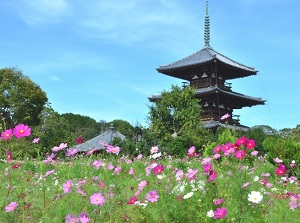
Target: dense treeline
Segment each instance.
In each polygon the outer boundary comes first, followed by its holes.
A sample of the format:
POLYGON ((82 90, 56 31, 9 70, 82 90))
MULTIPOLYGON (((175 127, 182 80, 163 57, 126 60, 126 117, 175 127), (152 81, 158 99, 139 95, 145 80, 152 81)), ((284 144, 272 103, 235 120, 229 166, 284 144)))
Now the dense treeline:
MULTIPOLYGON (((76 140, 79 136, 85 141, 91 139, 104 132, 112 125, 121 133, 126 136, 126 140, 122 141, 115 139, 113 143, 120 146, 125 153, 129 155, 136 155, 142 153, 148 155, 151 147, 156 145, 160 147, 163 152, 171 155, 182 156, 186 156, 186 149, 194 145, 200 154, 205 153, 210 154, 214 146, 230 141, 234 141, 239 137, 243 135, 256 141, 256 147, 261 155, 267 152, 271 159, 280 155, 290 160, 297 159, 300 163, 300 128, 287 129, 277 132, 273 129, 267 126, 259 126, 251 129, 246 132, 240 132, 224 128, 220 128, 216 131, 207 130, 202 127, 199 117, 201 113, 201 108, 197 106, 198 102, 193 96, 195 90, 189 87, 181 88, 176 86, 172 86, 171 90, 162 92, 161 99, 153 103, 149 107, 148 119, 149 123, 148 127, 143 126, 139 123, 131 124, 127 121, 118 119, 110 122, 103 120, 96 120, 90 117, 71 113, 60 114, 53 109, 48 101, 46 94, 38 85, 34 83, 18 69, 14 68, 0 69, 0 114, 1 118, 0 128, 1 132, 19 123, 23 123, 29 125, 32 129, 32 133, 30 137, 25 140, 17 140, 10 142, 11 150, 20 157, 27 157, 40 158, 51 152, 51 148, 65 142, 70 146, 76 145, 76 140), (39 143, 34 146, 25 146, 32 143, 34 138, 40 138, 39 143)), ((0 155, 3 156, 3 151, 0 155)))

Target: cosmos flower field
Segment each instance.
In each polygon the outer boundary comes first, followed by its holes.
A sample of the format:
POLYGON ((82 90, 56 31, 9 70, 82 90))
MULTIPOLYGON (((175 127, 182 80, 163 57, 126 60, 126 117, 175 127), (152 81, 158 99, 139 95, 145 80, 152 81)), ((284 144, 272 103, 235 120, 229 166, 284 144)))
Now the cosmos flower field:
MULTIPOLYGON (((80 154, 75 150, 68 149, 68 144, 62 143, 49 149, 49 155, 41 161, 32 160, 20 161, 14 159, 13 155, 9 150, 1 151, 7 157, 0 165, 0 206, 0 222, 34 222, 38 223, 59 222, 181 222, 296 222, 300 215, 300 184, 295 173, 299 165, 292 160, 281 160, 279 156, 270 163, 267 158, 267 154, 259 155, 256 149, 255 141, 242 136, 235 141, 216 146, 211 152, 211 156, 203 157, 194 146, 181 149, 186 150, 186 157, 179 159, 168 155, 157 145, 149 148, 151 155, 146 157, 142 153, 135 157, 130 157, 122 153, 122 148, 111 145, 105 145, 107 149, 98 155, 94 151, 84 154, 80 154), (65 153, 67 158, 63 160, 58 158, 60 153, 65 153)), ((9 142, 11 137, 22 138, 30 135, 31 128, 22 124, 1 133, 1 141, 9 142)), ((39 139, 35 139, 32 143, 38 143, 39 139)))

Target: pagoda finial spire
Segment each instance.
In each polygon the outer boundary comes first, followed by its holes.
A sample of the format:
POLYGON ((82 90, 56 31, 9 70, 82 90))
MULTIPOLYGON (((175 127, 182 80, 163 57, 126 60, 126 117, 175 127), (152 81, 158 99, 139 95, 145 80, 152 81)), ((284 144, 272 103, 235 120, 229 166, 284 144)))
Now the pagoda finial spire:
POLYGON ((206 8, 205 23, 204 35, 205 47, 210 47, 210 23, 208 11, 208 0, 206 0, 206 8))

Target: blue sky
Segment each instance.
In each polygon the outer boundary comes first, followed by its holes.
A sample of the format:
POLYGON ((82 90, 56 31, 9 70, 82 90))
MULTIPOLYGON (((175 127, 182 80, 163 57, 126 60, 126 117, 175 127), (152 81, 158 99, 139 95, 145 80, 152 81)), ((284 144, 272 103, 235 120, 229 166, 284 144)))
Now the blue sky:
MULTIPOLYGON (((166 76, 157 72, 155 68, 176 61, 193 53, 204 47, 204 30, 205 0, 53 0, 0 0, 0 68, 11 67, 18 67, 46 92, 53 109, 61 114, 69 112, 89 116, 97 121, 104 120, 108 122, 117 119, 126 120, 132 124, 139 123, 147 127, 148 101, 147 97, 170 89, 172 85, 181 85, 182 80, 166 76)), ((268 125, 276 129, 293 128, 300 123, 299 82, 300 42, 300 0, 209 0, 209 9, 211 32, 210 44, 213 49, 239 62, 252 67, 259 71, 257 76, 249 77, 233 81, 232 90, 254 97, 261 97, 267 101, 266 105, 236 110, 235 114, 240 115, 241 124, 249 126, 268 125)))

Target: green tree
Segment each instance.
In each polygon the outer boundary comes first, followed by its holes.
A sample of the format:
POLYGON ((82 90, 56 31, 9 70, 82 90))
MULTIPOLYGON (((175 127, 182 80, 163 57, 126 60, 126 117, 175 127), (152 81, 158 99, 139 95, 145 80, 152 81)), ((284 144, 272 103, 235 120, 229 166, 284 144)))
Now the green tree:
POLYGON ((43 109, 48 100, 45 92, 27 76, 23 75, 21 71, 16 68, 5 68, 0 70, 0 113, 2 114, 3 122, 1 123, 4 128, 10 128, 18 123, 22 123, 27 124, 31 126, 35 126, 39 124, 39 114, 43 109))
POLYGON ((127 137, 125 138, 130 138, 130 139, 135 137, 135 128, 127 121, 122 120, 118 119, 109 122, 107 127, 110 127, 108 126, 113 125, 117 130, 119 132, 125 136, 127 137))
POLYGON ((98 135, 100 131, 99 126, 95 119, 85 116, 78 114, 68 113, 64 113, 66 114, 62 114, 61 117, 68 121, 69 125, 69 131, 74 133, 76 138, 80 136, 84 138, 85 141, 95 137, 98 135))
POLYGON ((34 137, 36 137, 40 138, 41 154, 48 153, 46 152, 51 153, 50 149, 56 146, 60 145, 60 143, 67 143, 71 147, 74 143, 75 145, 74 135, 75 134, 68 130, 70 129, 69 122, 63 117, 58 113, 53 110, 50 106, 48 106, 40 113, 39 117, 41 120, 40 125, 35 128, 34 129, 33 134, 34 132, 34 137))
POLYGON ((195 91, 193 88, 187 87, 181 88, 177 86, 172 85, 171 91, 163 91, 160 98, 148 107, 150 108, 148 119, 150 123, 150 131, 160 139, 165 140, 170 139, 172 135, 174 136, 181 135, 186 132, 199 128, 201 124, 200 117, 201 112, 201 108, 199 105, 199 100, 194 97, 195 91))

